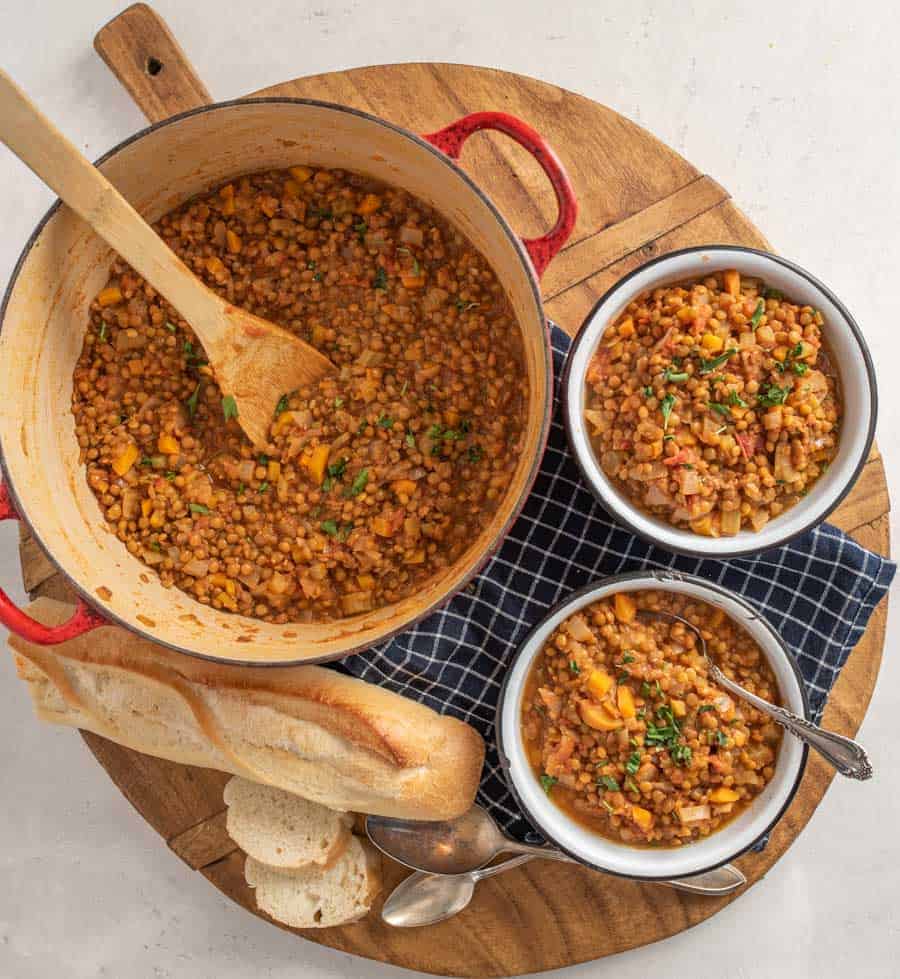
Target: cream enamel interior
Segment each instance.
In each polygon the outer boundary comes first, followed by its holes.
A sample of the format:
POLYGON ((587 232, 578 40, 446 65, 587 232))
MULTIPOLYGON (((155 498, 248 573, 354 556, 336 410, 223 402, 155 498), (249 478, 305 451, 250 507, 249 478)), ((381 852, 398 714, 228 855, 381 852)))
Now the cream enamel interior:
POLYGON ((334 657, 374 643, 406 625, 457 590, 495 542, 529 489, 548 423, 548 358, 543 315, 526 259, 486 201, 444 158, 401 133, 371 118, 330 106, 279 101, 228 104, 186 117, 147 132, 118 150, 101 166, 105 175, 151 222, 189 198, 239 174, 301 163, 354 170, 402 187, 433 206, 459 228, 488 259, 505 288, 523 335, 530 399, 523 452, 511 486, 493 519, 455 565, 410 598, 376 612, 335 623, 273 625, 207 608, 176 589, 164 589, 155 574, 135 558, 107 528, 79 461, 71 410, 72 372, 81 348, 91 299, 105 281, 113 253, 65 206, 48 220, 25 258, 9 294, 0 339, 0 445, 17 507, 60 568, 72 579, 95 606, 150 637, 184 651, 231 660, 280 663, 334 657))

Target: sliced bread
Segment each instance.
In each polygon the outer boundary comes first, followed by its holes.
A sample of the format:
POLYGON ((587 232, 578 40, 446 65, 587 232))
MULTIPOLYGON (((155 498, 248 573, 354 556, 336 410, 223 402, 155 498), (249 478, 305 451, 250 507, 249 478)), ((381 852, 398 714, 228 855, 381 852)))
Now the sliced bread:
POLYGON ((328 868, 312 867, 297 871, 283 871, 267 866, 248 856, 245 863, 245 877, 249 886, 255 889, 257 906, 272 918, 291 927, 302 928, 325 928, 349 923, 364 917, 381 888, 380 858, 372 846, 353 836, 341 857, 328 868))
POLYGON ((311 865, 328 866, 340 857, 350 841, 353 818, 351 814, 338 812, 283 790, 236 777, 227 782, 224 792, 224 801, 228 807, 226 825, 228 834, 246 853, 257 861, 276 869, 295 870, 311 865))

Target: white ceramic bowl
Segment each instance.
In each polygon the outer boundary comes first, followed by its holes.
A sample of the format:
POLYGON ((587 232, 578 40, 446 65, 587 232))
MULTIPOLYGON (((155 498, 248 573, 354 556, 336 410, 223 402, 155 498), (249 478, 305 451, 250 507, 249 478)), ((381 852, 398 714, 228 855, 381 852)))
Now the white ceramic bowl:
POLYGON ((584 478, 605 508, 632 532, 671 551, 694 556, 724 558, 761 551, 782 544, 821 523, 852 488, 868 456, 874 435, 877 411, 876 379, 870 354, 857 324, 844 306, 829 289, 803 269, 777 255, 743 247, 715 245, 679 250, 643 265, 613 286, 597 303, 587 317, 569 353, 562 384, 563 413, 569 441, 584 478), (844 411, 837 457, 804 498, 756 532, 744 530, 732 537, 709 538, 673 526, 636 506, 612 483, 602 469, 592 447, 584 415, 586 370, 606 328, 633 299, 650 288, 693 281, 725 268, 736 268, 743 274, 762 278, 767 285, 780 289, 789 300, 819 308, 825 317, 825 336, 839 374, 844 411))
POLYGON ((639 879, 668 879, 699 874, 731 861, 767 834, 781 817, 796 792, 806 764, 807 746, 785 733, 777 758, 774 777, 762 792, 743 812, 711 836, 679 848, 640 848, 620 844, 585 829, 555 805, 542 788, 529 763, 521 732, 521 708, 525 683, 536 656, 559 623, 587 605, 616 592, 654 589, 688 594, 722 610, 755 640, 775 674, 784 706, 801 716, 808 716, 808 703, 797 666, 779 637, 751 606, 720 586, 694 576, 659 571, 619 575, 582 588, 552 610, 528 635, 513 658, 499 699, 496 724, 499 751, 507 782, 528 820, 550 842, 583 864, 609 873, 639 879))

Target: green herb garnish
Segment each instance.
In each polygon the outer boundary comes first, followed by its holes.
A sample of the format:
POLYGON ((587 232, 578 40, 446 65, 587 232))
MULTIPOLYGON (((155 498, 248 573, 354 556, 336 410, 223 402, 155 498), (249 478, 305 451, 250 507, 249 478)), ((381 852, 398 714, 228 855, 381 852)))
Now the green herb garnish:
POLYGON ((622 663, 627 664, 635 661, 635 657, 630 653, 626 653, 622 659, 622 663))
POLYGON ((400 391, 400 397, 404 397, 408 389, 409 384, 408 380, 405 379, 400 391))
POLYGON ((613 777, 609 775, 603 775, 598 778, 598 785, 609 791, 620 791, 620 786, 617 780, 613 777))
POLYGON ((728 405, 744 408, 748 408, 748 404, 740 397, 736 391, 730 390, 728 396, 728 405))
POLYGON ((279 399, 276 405, 274 413, 275 418, 279 417, 283 412, 287 410, 289 402, 289 397, 287 394, 283 394, 279 399))
POLYGON ((334 479, 338 479, 343 477, 348 462, 348 458, 342 457, 338 462, 328 465, 327 470, 328 476, 334 479))
POLYGON ((712 410, 727 418, 730 418, 730 407, 725 404, 712 402, 708 402, 707 406, 712 410))
POLYGON ((189 503, 189 510, 193 513, 203 515, 208 515, 210 512, 209 508, 201 504, 195 503, 189 503))
POLYGON ((629 791, 636 793, 640 793, 638 787, 634 780, 631 776, 627 776, 624 781, 624 788, 629 791))
POLYGON ((782 300, 784 297, 783 293, 779 290, 775 288, 768 288, 768 287, 763 290, 763 296, 765 299, 782 300))
POLYGON ((175 333, 177 328, 174 324, 167 320, 164 327, 170 332, 175 333))
POLYGON ((732 356, 737 353, 736 348, 730 348, 714 359, 707 360, 700 358, 699 374, 704 375, 711 373, 726 362, 732 356))
POLYGON ((664 422, 664 431, 666 431, 668 426, 670 416, 673 408, 677 401, 676 395, 668 394, 661 400, 660 407, 664 422))
POLYGON ((759 299, 755 310, 750 320, 750 324, 755 330, 758 325, 765 311, 765 303, 763 299, 759 299))
POLYGON ((340 397, 335 397, 334 402, 334 406, 337 410, 344 405, 344 399, 340 397))
POLYGON ((416 449, 416 443, 414 434, 411 432, 407 432, 405 436, 405 441, 407 446, 412 449, 416 449))
POLYGON ((368 230, 368 226, 366 222, 360 222, 354 225, 354 229, 358 236, 361 243, 364 243, 365 236, 368 230))
POLYGON ((388 285, 388 279, 386 271, 381 265, 376 270, 373 282, 373 288, 377 290, 386 290, 388 285))
POLYGON ((697 711, 698 715, 702 713, 714 710, 713 705, 706 704, 699 707, 697 711))
POLYGON ((193 392, 187 402, 187 406, 190 418, 194 417, 197 410, 202 381, 198 382, 193 392))
POLYGON ((334 520, 329 519, 322 522, 320 526, 323 531, 330 536, 337 537, 339 530, 337 525, 334 520))
POLYGON ((675 764, 685 767, 690 766, 692 759, 692 749, 687 745, 677 744, 669 748, 670 756, 675 764))
POLYGON ((392 428, 394 424, 394 420, 390 417, 382 413, 376 421, 377 426, 383 429, 388 429, 392 428))
POLYGON ((540 782, 545 793, 549 795, 553 787, 558 781, 558 779, 545 773, 540 776, 540 782))
POLYGON ((630 775, 634 775, 640 766, 641 758, 641 753, 638 751, 633 751, 630 755, 626 763, 625 768, 630 775))
POLYGON ((475 444, 470 446, 468 449, 467 454, 468 461, 473 464, 479 463, 483 456, 483 448, 479 445, 475 444))
POLYGON ((227 395, 222 398, 222 407, 224 418, 226 422, 232 418, 238 418, 238 409, 234 397, 231 395, 227 395))
POLYGON ((350 487, 344 494, 349 498, 357 497, 365 489, 368 482, 368 469, 364 468, 358 473, 350 487))
POLYGON ((270 485, 268 481, 264 480, 260 485, 257 492, 260 494, 265 493, 268 489, 270 485))
POLYGON ((645 681, 641 683, 640 690, 641 695, 646 698, 649 698, 651 694, 651 688, 648 682, 645 681))
POLYGON ((670 366, 664 373, 664 382, 681 383, 685 381, 689 378, 689 374, 686 372, 674 372, 670 366))
POLYGON ((783 405, 790 391, 789 387, 782 388, 773 384, 769 384, 757 397, 757 405, 769 407, 772 406, 783 405))
POLYGON ((643 390, 645 397, 649 398, 653 396, 653 389, 651 385, 646 385, 643 390))
POLYGON ((576 661, 573 660, 569 662, 569 668, 570 672, 574 675, 578 675, 582 672, 580 668, 576 661))

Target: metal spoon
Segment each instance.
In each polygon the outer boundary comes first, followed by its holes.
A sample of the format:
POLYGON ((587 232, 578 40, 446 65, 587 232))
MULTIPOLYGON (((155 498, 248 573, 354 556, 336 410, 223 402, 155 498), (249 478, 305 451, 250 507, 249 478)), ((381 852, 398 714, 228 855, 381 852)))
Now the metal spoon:
MULTIPOLYGON (((551 847, 522 844, 505 836, 485 809, 475 804, 464 815, 453 820, 434 822, 395 819, 370 815, 366 817, 366 832, 375 846, 392 859, 425 875, 464 876, 479 870, 501 853, 512 852, 531 858, 549 859, 570 863, 579 863, 564 853, 551 847)), ((717 895, 727 893, 746 882, 744 875, 730 864, 716 870, 686 878, 658 882, 687 892, 717 895)), ((510 860, 500 866, 517 865, 510 860)))
MULTIPOLYGON (((384 904, 381 914, 387 924, 397 927, 415 927, 434 924, 452 917, 466 908, 472 899, 476 884, 485 879, 513 868, 544 854, 525 853, 493 866, 455 875, 435 875, 418 871, 412 874, 397 886, 384 904)), ((708 896, 725 896, 746 883, 746 877, 737 869, 729 864, 708 873, 667 883, 677 889, 708 896)))
POLYGON ((774 705, 748 691, 726 676, 709 656, 705 640, 697 628, 687 620, 675 614, 659 610, 639 609, 637 615, 646 622, 655 619, 679 622, 692 631, 697 638, 699 647, 707 663, 709 676, 716 684, 739 697, 770 717, 796 737, 813 748, 840 773, 853 779, 864 780, 871 778, 874 773, 866 752, 857 742, 833 732, 827 731, 783 707, 774 705))

